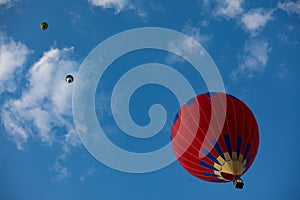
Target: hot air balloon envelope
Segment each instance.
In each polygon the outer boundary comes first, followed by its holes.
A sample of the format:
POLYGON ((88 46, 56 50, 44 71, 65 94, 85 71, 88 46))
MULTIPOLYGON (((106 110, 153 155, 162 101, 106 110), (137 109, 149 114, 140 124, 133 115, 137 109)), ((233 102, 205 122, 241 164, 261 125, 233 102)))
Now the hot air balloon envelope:
POLYGON ((233 96, 219 92, 201 94, 189 101, 181 107, 176 116, 172 128, 172 144, 173 150, 180 164, 191 174, 205 181, 221 183, 231 181, 235 181, 234 183, 237 188, 242 188, 243 183, 240 178, 249 168, 253 162, 258 150, 259 140, 259 134, 257 122, 251 110, 240 100, 233 96), (225 112, 225 116, 224 124, 220 124, 218 120, 211 128, 212 116, 219 116, 223 112, 225 112), (211 114, 213 109, 215 115, 211 114), (219 132, 210 130, 220 130, 219 132), (210 103, 214 100, 214 104, 210 103))
POLYGON ((40 25, 40 27, 42 30, 46 30, 48 28, 48 24, 46 22, 42 22, 40 25))
POLYGON ((74 79, 72 75, 67 75, 65 79, 66 82, 68 83, 72 83, 74 79))

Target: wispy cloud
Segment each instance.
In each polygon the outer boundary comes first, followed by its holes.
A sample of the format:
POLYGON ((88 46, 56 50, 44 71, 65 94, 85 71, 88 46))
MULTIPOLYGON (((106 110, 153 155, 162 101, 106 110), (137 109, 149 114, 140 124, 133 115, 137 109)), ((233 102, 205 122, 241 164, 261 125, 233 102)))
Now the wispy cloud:
POLYGON ((58 159, 64 161, 71 155, 73 149, 79 147, 81 144, 80 138, 79 138, 77 133, 75 129, 73 128, 71 124, 67 124, 68 127, 67 128, 68 131, 67 134, 65 134, 60 143, 61 143, 62 148, 62 152, 58 159), (69 127, 70 126, 72 127, 69 127))
POLYGON ((190 23, 186 23, 183 27, 182 30, 182 32, 189 36, 199 43, 203 46, 206 46, 211 40, 212 35, 208 35, 201 33, 200 32, 200 27, 194 26, 190 23))
MULTIPOLYGON (((16 115, 12 112, 9 111, 11 110, 3 110, 1 114, 2 121, 6 130, 7 134, 9 134, 9 136, 13 138, 16 143, 17 147, 17 149, 22 150, 24 150, 24 144, 26 144, 31 133, 31 129, 27 127, 26 126, 24 122, 22 121, 22 117, 18 115, 16 115)), ((6 109, 8 108, 3 108, 6 109)))
POLYGON ((263 9, 265 8, 256 8, 248 10, 249 9, 244 8, 245 0, 204 0, 202 6, 206 11, 208 10, 209 14, 214 17, 212 19, 219 18, 223 18, 233 20, 235 20, 238 26, 238 27, 242 28, 248 32, 249 32, 251 36, 257 36, 263 29, 267 24, 267 23, 273 19, 273 14, 278 8, 263 9))
POLYGON ((3 6, 5 8, 10 8, 14 6, 16 2, 17 4, 17 2, 21 0, 0 0, 0 7, 3 6))
POLYGON ((262 73, 265 69, 267 65, 268 60, 271 49, 267 41, 260 39, 250 39, 252 40, 246 42, 244 48, 244 55, 242 56, 242 60, 238 68, 231 73, 231 79, 236 80, 242 76, 247 78, 251 78, 255 76, 257 74, 262 73))
POLYGON ((246 13, 242 15, 241 21, 243 25, 245 30, 249 32, 253 36, 257 35, 266 25, 269 21, 273 19, 272 15, 275 10, 273 9, 268 9, 268 10, 260 8, 255 8, 257 9, 253 9, 246 13))
POLYGON ((288 37, 287 35, 283 33, 279 33, 278 35, 277 33, 277 36, 281 41, 287 45, 289 45, 293 46, 298 44, 299 42, 297 40, 293 40, 293 39, 288 37))
POLYGON ((286 11, 289 15, 293 14, 297 14, 299 18, 300 16, 300 0, 296 0, 298 1, 286 1, 282 3, 283 2, 278 2, 277 6, 278 6, 279 9, 286 11))
POLYGON ((88 169, 85 173, 80 176, 80 180, 83 181, 87 180, 85 179, 97 172, 96 168, 94 166, 89 168, 88 169))
POLYGON ((241 15, 244 11, 243 4, 244 4, 244 0, 202 0, 202 7, 204 12, 209 12, 210 16, 212 16, 216 18, 220 18, 231 19, 236 18, 236 17, 241 15))
POLYGON ((3 5, 12 3, 11 2, 11 0, 0 0, 0 6, 3 5))
POLYGON ((51 169, 56 172, 56 176, 51 180, 56 181, 61 181, 66 179, 72 176, 71 175, 71 174, 68 168, 60 163, 61 162, 56 161, 52 166, 51 169))
POLYGON ((22 42, 17 42, 1 33, 0 34, 0 94, 4 92, 13 92, 17 89, 17 85, 18 75, 23 70, 21 69, 25 66, 27 56, 32 52, 26 45, 21 43, 22 42))
POLYGON ((210 8, 209 10, 212 10, 211 15, 218 18, 222 17, 222 18, 235 20, 238 26, 237 27, 244 29, 249 35, 248 39, 244 45, 244 50, 241 56, 241 61, 237 68, 232 71, 230 75, 231 79, 236 80, 241 77, 245 77, 249 78, 253 77, 257 74, 262 73, 267 65, 269 54, 271 49, 268 42, 261 39, 257 39, 259 34, 261 34, 263 30, 268 23, 273 20, 273 14, 279 8, 270 8, 268 9, 259 7, 255 8, 249 10, 244 7, 245 1, 243 0, 213 0, 211 1, 207 0, 203 0, 203 7, 210 8))
MULTIPOLYGON (((169 47, 172 52, 177 53, 179 54, 184 53, 188 55, 193 55, 195 52, 195 50, 198 46, 197 42, 198 43, 205 47, 210 40, 211 40, 211 36, 200 33, 200 27, 195 27, 190 24, 191 23, 186 23, 181 31, 185 34, 189 36, 189 37, 184 40, 178 41, 174 41, 170 43, 169 42, 169 47)), ((172 64, 177 62, 181 62, 185 61, 178 56, 172 54, 168 54, 167 58, 166 56, 166 61, 168 64, 172 64)), ((203 52, 198 52, 201 53, 203 52)))
POLYGON ((278 71, 277 76, 282 79, 286 77, 288 73, 286 66, 282 64, 280 64, 279 67, 278 71))
POLYGON ((100 7, 103 9, 111 9, 115 10, 115 14, 117 14, 124 11, 128 11, 128 10, 136 12, 137 15, 143 19, 146 19, 147 17, 147 12, 143 9, 141 7, 138 3, 139 3, 139 1, 127 0, 88 0, 91 5, 95 6, 100 7))
POLYGON ((226 18, 234 18, 239 15, 243 13, 244 9, 242 7, 244 0, 218 0, 216 1, 217 5, 216 8, 214 12, 214 13, 216 16, 220 16, 226 18))
MULTIPOLYGON (((54 143, 60 145, 61 149, 57 158, 51 169, 57 173, 54 180, 59 181, 70 177, 71 173, 65 165, 66 160, 74 148, 79 147, 81 143, 74 126, 72 120, 71 103, 73 84, 68 84, 64 81, 66 74, 71 74, 75 75, 75 70, 79 68, 79 63, 71 58, 73 47, 64 49, 52 48, 48 51, 35 63, 28 70, 26 76, 22 76, 24 85, 20 89, 22 94, 16 94, 12 95, 6 99, 1 110, 1 119, 7 134, 11 138, 15 141, 19 150, 24 150, 29 143, 29 140, 34 140, 50 146, 54 143)), ((6 54, 1 53, 2 62, 14 69, 25 64, 26 60, 25 58, 29 51, 27 47, 22 44, 10 40, 3 45, 0 51, 6 54)), ((6 77, 5 82, 13 82, 16 78, 13 72, 14 70, 0 71, 6 77)))
POLYGON ((65 83, 64 79, 66 74, 69 73, 73 74, 80 64, 68 58, 68 55, 74 48, 62 49, 53 48, 44 53, 43 57, 31 67, 26 76, 28 83, 23 90, 20 98, 15 98, 7 99, 3 106, 1 114, 4 126, 8 135, 13 137, 17 144, 18 149, 23 149, 23 145, 31 137, 44 143, 50 145, 57 140, 56 134, 64 135, 65 133, 70 134, 75 131, 73 126, 69 118, 71 117, 71 101, 72 85, 65 83), (57 133, 57 129, 58 129, 64 133, 57 133))
POLYGON ((118 13, 128 8, 130 4, 130 0, 89 0, 89 1, 92 5, 102 7, 104 9, 112 8, 113 9, 118 13))
POLYGON ((73 24, 75 24, 81 19, 81 15, 78 13, 74 11, 68 11, 70 10, 66 11, 66 14, 69 15, 70 19, 71 20, 73 24))

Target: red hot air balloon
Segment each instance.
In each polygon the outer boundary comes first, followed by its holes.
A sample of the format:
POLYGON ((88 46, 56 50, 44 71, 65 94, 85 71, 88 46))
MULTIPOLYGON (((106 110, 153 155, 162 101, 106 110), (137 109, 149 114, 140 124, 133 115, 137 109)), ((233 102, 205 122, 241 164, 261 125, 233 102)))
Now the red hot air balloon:
POLYGON ((172 128, 172 146, 175 154, 180 164, 191 174, 201 179, 206 181, 219 183, 233 181, 236 188, 243 188, 244 184, 240 177, 247 171, 253 162, 258 151, 259 139, 259 132, 256 120, 250 109, 240 100, 233 96, 219 92, 213 92, 211 93, 201 94, 196 97, 189 100, 186 104, 181 107, 176 116, 172 128), (217 117, 223 114, 223 119, 217 117))

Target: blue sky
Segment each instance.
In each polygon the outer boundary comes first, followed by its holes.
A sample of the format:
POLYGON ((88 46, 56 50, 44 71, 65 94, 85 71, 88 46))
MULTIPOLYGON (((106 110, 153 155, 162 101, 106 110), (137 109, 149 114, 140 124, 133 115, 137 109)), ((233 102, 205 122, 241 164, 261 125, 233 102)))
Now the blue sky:
MULTIPOLYGON (((228 199, 236 198, 251 199, 300 199, 297 167, 300 162, 298 145, 300 127, 299 122, 300 82, 298 77, 300 62, 300 1, 280 0, 264 1, 228 0, 166 1, 126 0, 55 0, 51 1, 27 0, 0 0, 0 175, 0 199, 46 199, 196 199, 217 198, 228 199), (216 184, 205 182, 190 175, 176 162, 163 169, 150 173, 141 174, 125 173, 109 168, 94 158, 81 143, 74 125, 72 113, 72 93, 74 84, 67 84, 64 80, 66 73, 76 75, 82 62, 92 49, 108 38, 123 31, 141 27, 162 27, 182 32, 202 44, 217 65, 227 91, 245 102, 255 114, 260 129, 260 145, 257 157, 251 168, 243 177, 246 187, 242 190, 234 189, 232 183, 216 184), (40 30, 39 25, 42 21, 47 21, 50 27, 45 31, 40 30)), ((123 74, 137 65, 154 62, 165 64, 177 70, 189 80, 196 93, 208 92, 203 80, 187 62, 167 52, 148 49, 129 53, 116 60, 105 73, 98 86, 96 94, 96 113, 110 140, 117 145, 129 151, 138 152, 146 152, 161 148, 169 142, 171 122, 180 106, 173 93, 164 87, 157 85, 146 85, 136 90, 131 99, 129 107, 133 120, 142 127, 149 123, 148 110, 151 105, 158 103, 164 106, 168 114, 165 125, 155 137, 144 139, 133 138, 123 133, 114 120, 110 106, 111 95, 114 86, 123 74)), ((188 44, 177 48, 190 48, 188 44)))

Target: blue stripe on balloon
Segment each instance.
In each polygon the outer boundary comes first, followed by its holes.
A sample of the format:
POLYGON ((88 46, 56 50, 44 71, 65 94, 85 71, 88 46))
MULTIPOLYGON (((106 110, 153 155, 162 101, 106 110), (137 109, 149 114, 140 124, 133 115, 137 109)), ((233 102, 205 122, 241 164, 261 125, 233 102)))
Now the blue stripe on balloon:
POLYGON ((238 136, 237 137, 237 155, 239 158, 240 150, 241 150, 242 138, 238 136))
POLYGON ((216 170, 214 167, 208 164, 201 160, 200 161, 200 166, 203 166, 204 167, 212 170, 216 170))
POLYGON ((207 172, 202 172, 204 176, 214 177, 218 177, 217 176, 216 174, 212 174, 207 172))
POLYGON ((211 142, 212 145, 214 145, 214 149, 218 152, 218 154, 224 158, 223 156, 223 152, 220 147, 218 143, 217 143, 215 139, 214 138, 211 142))
POLYGON ((176 113, 173 123, 174 124, 175 124, 179 117, 178 113, 176 113))
POLYGON ((204 155, 205 155, 211 160, 216 163, 220 165, 220 164, 214 156, 209 152, 208 151, 207 149, 203 148, 202 153, 204 155))
POLYGON ((251 146, 248 142, 244 155, 244 158, 245 160, 250 149, 251 146))
POLYGON ((230 140, 230 136, 228 135, 223 135, 223 136, 227 150, 228 150, 228 152, 232 158, 232 149, 230 140))

